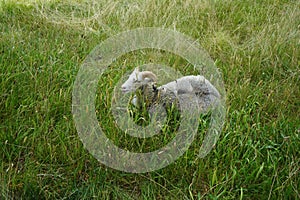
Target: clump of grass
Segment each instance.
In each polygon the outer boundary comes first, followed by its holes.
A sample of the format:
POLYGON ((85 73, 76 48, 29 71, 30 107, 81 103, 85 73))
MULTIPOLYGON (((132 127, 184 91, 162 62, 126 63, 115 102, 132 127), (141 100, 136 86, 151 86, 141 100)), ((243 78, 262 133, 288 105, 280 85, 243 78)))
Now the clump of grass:
MULTIPOLYGON (((0 26, 1 30, 0 45, 0 86, 1 90, 0 103, 0 197, 6 199, 12 198, 45 199, 61 198, 74 199, 216 199, 300 199, 299 184, 299 159, 300 109, 299 27, 300 16, 299 5, 296 1, 207 1, 164 1, 133 2, 107 1, 17 1, 7 0, 0 3, 0 26), (205 120, 199 128, 199 134, 187 152, 179 159, 167 167, 157 171, 143 174, 129 174, 110 169, 100 163, 85 150, 76 132, 71 113, 71 105, 72 87, 80 65, 84 59, 98 43, 120 31, 149 26, 174 29, 195 38, 212 57, 223 74, 227 93, 227 118, 223 132, 214 150, 205 159, 197 159, 198 151, 202 141, 205 127, 205 120)), ((110 116, 105 120, 100 122, 114 141, 127 140, 118 129, 110 124, 111 117, 109 109, 114 85, 129 68, 150 62, 166 64, 175 68, 183 74, 194 74, 193 68, 184 60, 166 52, 148 50, 129 53, 117 59, 99 84, 104 93, 99 93, 103 101, 96 100, 99 114, 110 116)), ((162 144, 153 140, 148 149, 156 148, 155 144, 162 144)))

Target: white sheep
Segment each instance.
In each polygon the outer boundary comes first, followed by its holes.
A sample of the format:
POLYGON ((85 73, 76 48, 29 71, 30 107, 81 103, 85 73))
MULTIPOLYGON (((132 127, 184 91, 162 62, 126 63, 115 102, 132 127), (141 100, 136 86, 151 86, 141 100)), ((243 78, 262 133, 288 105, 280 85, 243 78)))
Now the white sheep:
MULTIPOLYGON (((220 95, 216 88, 206 79, 202 76, 198 75, 198 76, 189 75, 191 76, 185 76, 161 86, 156 88, 156 92, 164 95, 164 98, 169 95, 175 101, 176 98, 181 103, 185 103, 185 107, 189 104, 193 104, 197 103, 200 110, 204 112, 208 110, 211 105, 212 107, 216 100, 220 98, 220 95), (195 95, 197 98, 193 98, 195 95)), ((143 92, 143 88, 149 88, 149 83, 155 83, 157 79, 156 75, 150 71, 141 71, 141 73, 137 67, 131 74, 126 82, 121 86, 121 90, 125 93, 131 92, 135 92, 139 88, 143 92)), ((131 103, 137 107, 142 98, 136 95, 132 99, 131 103)), ((145 93, 149 96, 149 92, 145 93)), ((146 99, 144 94, 143 99, 146 99)))

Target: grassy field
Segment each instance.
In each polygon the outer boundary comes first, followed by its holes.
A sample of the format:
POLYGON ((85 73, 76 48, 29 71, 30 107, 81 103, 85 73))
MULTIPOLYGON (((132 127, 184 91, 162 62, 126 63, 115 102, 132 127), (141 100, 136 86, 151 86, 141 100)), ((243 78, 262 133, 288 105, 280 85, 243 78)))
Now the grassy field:
MULTIPOLYGON (((0 174, 0 199, 198 199, 300 199, 300 5, 298 1, 290 0, 243 0, 173 1, 169 0, 131 1, 58 1, 21 1, 1 0, 0 5, 0 174), (73 84, 80 66, 84 59, 97 44, 119 32, 139 27, 161 27, 174 29, 196 39, 211 56, 222 73, 227 93, 227 118, 222 134, 215 148, 203 159, 196 159, 196 154, 202 140, 195 140, 189 150, 178 160, 167 167, 157 171, 140 174, 134 174, 117 171, 101 164, 84 148, 75 128, 71 112, 73 84)), ((109 116, 110 95, 116 82, 127 71, 150 60, 154 63, 161 63, 172 66, 185 75, 193 73, 183 60, 167 53, 153 50, 146 50, 130 53, 116 60, 99 84, 101 91, 98 96, 104 101, 97 100, 98 115, 108 115, 107 119, 100 122, 113 141, 125 144, 130 149, 130 144, 111 123, 109 116)), ((152 149, 158 148, 161 143, 156 146, 146 147, 152 149)))

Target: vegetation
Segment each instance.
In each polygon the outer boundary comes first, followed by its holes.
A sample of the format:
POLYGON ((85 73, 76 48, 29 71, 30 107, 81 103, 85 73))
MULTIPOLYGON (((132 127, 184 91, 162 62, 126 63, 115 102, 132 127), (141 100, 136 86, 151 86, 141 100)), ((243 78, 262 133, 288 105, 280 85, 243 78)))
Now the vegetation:
MULTIPOLYGON (((72 0, 62 1, 56 0, 43 2, 3 0, 0 3, 0 135, 0 199, 185 199, 300 199, 300 58, 300 5, 298 1, 290 0, 271 0, 267 1, 231 0, 172 1, 168 0, 132 1, 104 1, 72 0), (73 84, 81 64, 87 55, 102 41, 119 32, 139 27, 161 27, 174 29, 196 39, 211 56, 222 73, 227 93, 227 118, 222 134, 214 149, 203 159, 197 159, 197 153, 201 144, 201 127, 199 127, 200 136, 180 159, 165 168, 152 172, 140 174, 132 174, 114 170, 98 162, 84 147, 76 131, 72 116, 72 94, 73 84)), ((126 136, 113 124, 110 109, 111 96, 114 86, 124 73, 139 65, 150 62, 164 64, 175 68, 185 75, 194 73, 193 69, 183 60, 166 52, 148 49, 129 53, 117 59, 101 79, 96 101, 97 116, 108 116, 100 124, 114 142, 128 149, 134 149, 135 145, 130 146, 133 139, 126 136)), ((149 141, 150 146, 143 147, 145 151, 156 149, 170 140, 158 137, 149 141)))

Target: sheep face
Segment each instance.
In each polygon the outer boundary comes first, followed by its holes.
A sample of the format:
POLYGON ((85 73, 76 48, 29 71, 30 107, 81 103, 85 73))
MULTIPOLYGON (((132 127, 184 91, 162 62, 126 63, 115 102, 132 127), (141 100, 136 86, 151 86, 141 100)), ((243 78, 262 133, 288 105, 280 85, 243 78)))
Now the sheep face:
POLYGON ((147 83, 156 81, 156 77, 152 72, 146 71, 140 72, 138 68, 135 68, 133 72, 129 75, 129 77, 121 87, 122 92, 125 93, 134 92, 140 85, 145 84, 147 83))
POLYGON ((139 79, 138 80, 139 76, 139 72, 140 73, 138 68, 135 68, 133 72, 129 75, 129 78, 125 81, 126 82, 122 84, 121 89, 123 93, 125 93, 132 92, 136 90, 139 79))

